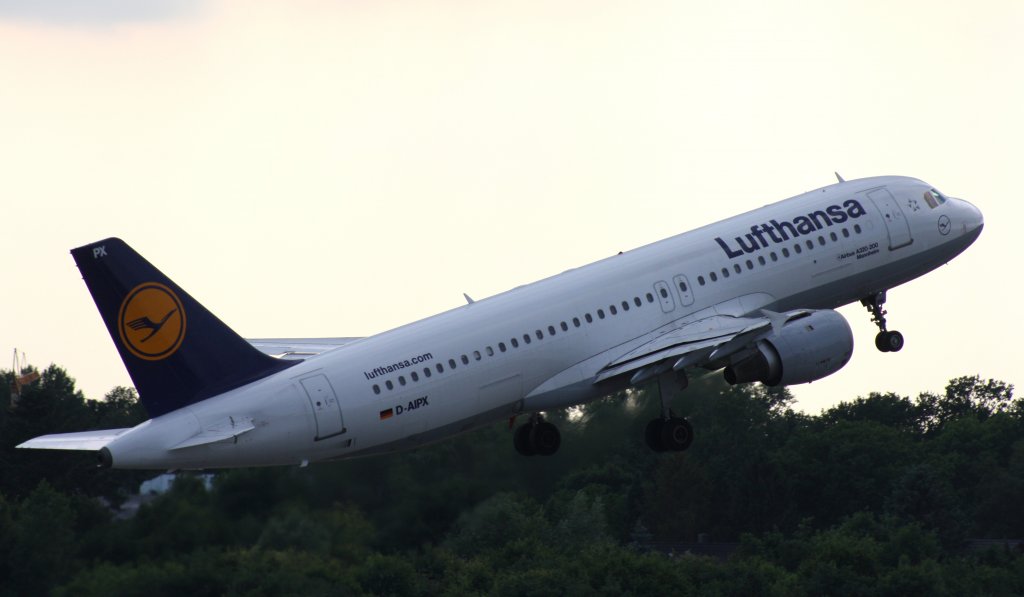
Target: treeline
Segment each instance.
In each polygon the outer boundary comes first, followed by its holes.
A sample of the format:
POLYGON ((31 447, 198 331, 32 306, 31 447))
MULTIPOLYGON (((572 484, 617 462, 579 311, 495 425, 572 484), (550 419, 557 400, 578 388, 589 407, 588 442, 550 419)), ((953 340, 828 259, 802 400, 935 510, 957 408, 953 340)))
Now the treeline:
POLYGON ((116 388, 105 401, 86 401, 64 370, 51 366, 0 421, 0 595, 225 594, 565 595, 580 594, 807 595, 1024 594, 1024 559, 1015 549, 968 550, 967 539, 1024 538, 1024 403, 1007 383, 970 376, 951 380, 944 393, 906 397, 880 393, 844 402, 815 416, 792 411, 790 393, 756 386, 728 387, 712 376, 696 382, 674 402, 675 410, 690 416, 698 437, 684 454, 653 454, 643 444, 643 428, 659 409, 654 393, 638 391, 549 416, 563 431, 562 451, 550 458, 525 458, 515 454, 507 424, 495 425, 417 451, 309 467, 219 471, 208 491, 197 477, 181 475, 171 491, 142 506, 136 516, 119 521, 96 497, 116 505, 150 475, 97 469, 87 455, 15 451, 12 446, 36 434, 133 425, 144 417, 131 390, 116 388), (728 560, 661 552, 663 545, 697 540, 739 543, 728 560))

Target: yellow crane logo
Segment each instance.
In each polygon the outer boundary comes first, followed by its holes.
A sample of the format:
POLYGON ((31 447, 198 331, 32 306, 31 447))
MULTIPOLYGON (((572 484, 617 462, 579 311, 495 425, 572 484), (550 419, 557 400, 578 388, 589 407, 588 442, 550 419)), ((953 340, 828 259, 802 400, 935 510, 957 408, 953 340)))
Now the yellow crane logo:
POLYGON ((186 326, 186 316, 181 301, 172 290, 165 285, 153 282, 148 282, 139 285, 130 291, 121 304, 118 321, 120 338, 124 346, 134 355, 142 359, 153 361, 163 360, 175 353, 180 346, 184 338, 186 326))

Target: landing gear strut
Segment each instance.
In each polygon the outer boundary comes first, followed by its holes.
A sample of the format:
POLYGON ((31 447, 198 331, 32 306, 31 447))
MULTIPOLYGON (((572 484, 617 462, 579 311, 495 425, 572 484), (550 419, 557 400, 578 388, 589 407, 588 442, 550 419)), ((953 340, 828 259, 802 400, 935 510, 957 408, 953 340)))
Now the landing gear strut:
POLYGON ((900 332, 887 330, 886 317, 886 312, 883 307, 886 300, 886 292, 882 291, 871 296, 861 299, 861 304, 872 314, 872 322, 879 326, 880 332, 876 335, 875 342, 876 348, 882 352, 898 352, 903 348, 904 342, 903 336, 900 332))
POLYGON ((560 446, 560 432, 554 424, 545 421, 538 412, 530 416, 530 420, 519 427, 514 433, 514 447, 519 454, 526 456, 538 455, 547 456, 554 454, 560 446))
POLYGON ((645 440, 648 446, 655 452, 677 451, 684 451, 692 444, 694 437, 692 425, 684 418, 675 416, 669 407, 667 386, 677 386, 684 389, 688 384, 688 380, 683 372, 676 374, 670 372, 659 377, 658 382, 658 388, 662 411, 660 416, 650 421, 646 427, 645 434, 645 440))

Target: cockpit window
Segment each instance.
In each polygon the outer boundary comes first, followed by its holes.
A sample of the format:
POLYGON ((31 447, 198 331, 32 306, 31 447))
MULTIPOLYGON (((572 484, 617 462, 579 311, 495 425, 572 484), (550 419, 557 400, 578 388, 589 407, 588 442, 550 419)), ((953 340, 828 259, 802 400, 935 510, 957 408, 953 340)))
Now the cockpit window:
POLYGON ((946 202, 947 198, 939 191, 933 188, 924 193, 924 198, 929 207, 933 209, 946 202))

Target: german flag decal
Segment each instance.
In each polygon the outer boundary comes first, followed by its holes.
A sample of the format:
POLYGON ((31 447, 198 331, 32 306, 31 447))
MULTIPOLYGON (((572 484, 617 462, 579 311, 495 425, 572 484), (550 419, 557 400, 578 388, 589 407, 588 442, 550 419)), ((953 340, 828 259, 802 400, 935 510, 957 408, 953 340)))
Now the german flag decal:
POLYGON ((385 420, 390 418, 394 416, 394 412, 392 408, 387 409, 379 412, 380 420, 385 420))

